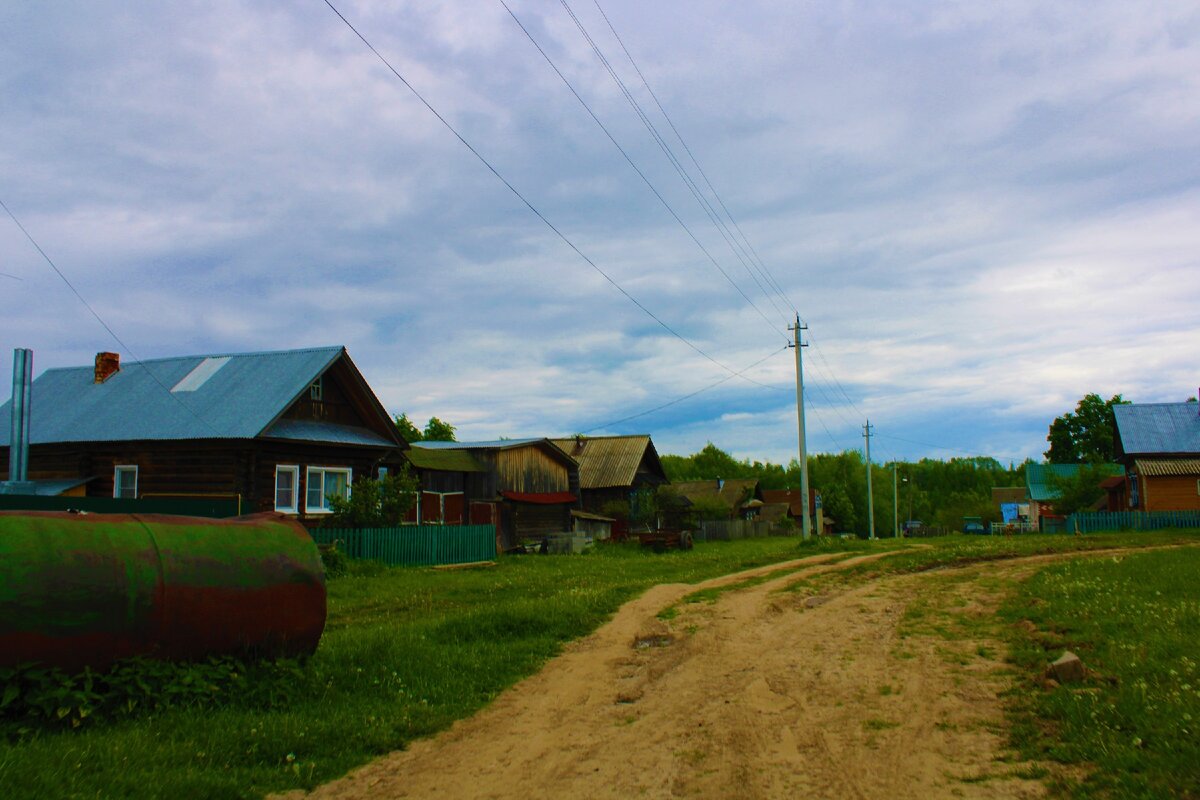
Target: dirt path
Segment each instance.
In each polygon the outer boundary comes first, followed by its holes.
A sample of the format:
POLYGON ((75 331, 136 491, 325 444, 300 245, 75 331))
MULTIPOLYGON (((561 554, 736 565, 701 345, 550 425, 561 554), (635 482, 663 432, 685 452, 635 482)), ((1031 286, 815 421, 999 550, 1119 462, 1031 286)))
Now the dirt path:
POLYGON ((886 579, 816 597, 774 591, 803 577, 841 568, 820 557, 793 563, 799 571, 722 594, 715 604, 689 604, 668 623, 655 614, 697 589, 774 573, 776 565, 694 586, 660 585, 622 608, 612 621, 500 697, 492 705, 444 733, 373 762, 307 796, 317 798, 780 798, 798 796, 837 798, 1041 797, 1042 784, 1017 776, 1022 765, 1000 763, 1002 711, 997 695, 1008 685, 998 644, 985 639, 970 621, 988 619, 1002 593, 998 579, 1030 565, 1016 562, 886 579), (960 620, 962 630, 929 632, 947 618, 960 620))

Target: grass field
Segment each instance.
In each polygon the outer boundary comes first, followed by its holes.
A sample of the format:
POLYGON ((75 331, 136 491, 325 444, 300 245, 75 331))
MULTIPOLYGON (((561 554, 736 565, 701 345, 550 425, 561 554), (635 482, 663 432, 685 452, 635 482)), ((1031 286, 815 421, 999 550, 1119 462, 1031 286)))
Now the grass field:
POLYGON ((289 702, 273 707, 230 707, 174 710, 129 720, 96 724, 72 731, 43 731, 0 742, 0 793, 5 799, 83 797, 260 797, 267 792, 313 786, 473 713, 502 690, 530 674, 568 642, 595 629, 623 603, 655 583, 694 581, 800 556, 795 539, 771 538, 697 545, 694 551, 655 555, 633 547, 607 547, 583 557, 507 557, 494 567, 451 571, 357 565, 352 574, 329 582, 329 622, 318 653, 308 661, 289 702))
MULTIPOLYGON (((686 583, 820 552, 899 550, 886 558, 801 582, 796 591, 821 591, 823 586, 1043 552, 1196 541, 1194 534, 1150 534, 997 538, 955 536, 941 540, 861 542, 823 541, 800 547, 794 538, 698 544, 694 551, 654 555, 632 547, 608 547, 583 557, 507 557, 494 567, 452 571, 356 565, 351 574, 329 582, 329 622, 320 649, 299 674, 286 702, 164 711, 123 721, 95 723, 73 731, 40 731, 0 741, 0 795, 7 799, 57 797, 260 797, 268 792, 310 787, 469 715, 560 651, 564 644, 595 629, 623 603, 657 582, 686 583)), ((1157 796, 1171 774, 1185 775, 1197 786, 1198 650, 1197 551, 1171 551, 1050 566, 1017 592, 1004 613, 1033 623, 1009 626, 1021 675, 1046 661, 1047 646, 1074 648, 1097 673, 1082 691, 1023 683, 1013 699, 1014 727, 1026 757, 1095 766, 1081 783, 1055 785, 1083 796, 1157 796)), ((691 599, 702 602, 717 597, 709 591, 691 599)))

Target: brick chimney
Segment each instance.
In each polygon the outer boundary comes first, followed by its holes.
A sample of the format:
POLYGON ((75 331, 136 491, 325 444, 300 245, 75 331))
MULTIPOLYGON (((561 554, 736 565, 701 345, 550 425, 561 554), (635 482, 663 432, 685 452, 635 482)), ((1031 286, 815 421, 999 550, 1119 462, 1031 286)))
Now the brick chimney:
POLYGON ((98 352, 95 359, 94 383, 99 384, 104 382, 112 375, 120 370, 119 354, 111 352, 98 352))

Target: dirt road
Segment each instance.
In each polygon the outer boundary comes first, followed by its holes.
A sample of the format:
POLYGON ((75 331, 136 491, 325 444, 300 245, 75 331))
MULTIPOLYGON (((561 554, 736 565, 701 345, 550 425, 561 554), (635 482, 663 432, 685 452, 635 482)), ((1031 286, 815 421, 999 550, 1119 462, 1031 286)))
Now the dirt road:
POLYGON ((790 798, 1043 797, 1042 784, 1017 776, 1025 765, 1002 762, 1000 693, 1008 684, 999 643, 988 641, 984 624, 1000 597, 1004 577, 1027 567, 1017 563, 883 579, 855 588, 829 588, 827 594, 779 593, 781 586, 840 567, 818 557, 793 563, 796 572, 722 594, 715 604, 685 604, 678 616, 665 623, 655 615, 697 588, 731 583, 753 575, 773 575, 781 564, 695 586, 661 585, 626 606, 606 625, 497 699, 490 707, 441 734, 367 765, 309 795, 315 798, 790 798))

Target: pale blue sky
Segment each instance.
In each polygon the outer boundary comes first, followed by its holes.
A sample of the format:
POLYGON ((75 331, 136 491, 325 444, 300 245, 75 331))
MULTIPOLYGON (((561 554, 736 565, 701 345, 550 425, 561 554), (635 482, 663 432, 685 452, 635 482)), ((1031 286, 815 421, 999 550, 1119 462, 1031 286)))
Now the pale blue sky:
MULTIPOLYGON (((859 447, 864 415, 877 427, 876 459, 983 454, 1006 459, 1041 455, 1047 423, 1089 390, 1144 401, 1183 400, 1199 385, 1195 314, 1200 301, 1200 10, 1194 2, 964 3, 600 2, 762 260, 810 326, 808 431, 811 451, 859 447)), ((509 193, 318 0, 285 5, 230 1, 6 3, 0 10, 0 196, 138 358, 345 343, 387 407, 421 420, 435 414, 459 426, 460 438, 570 434, 637 413, 713 383, 726 374, 660 328, 588 266, 509 193)), ((701 211, 558 2, 526 0, 509 4, 671 206, 770 321, 751 308, 654 197, 497 2, 356 2, 338 7, 449 121, 590 258, 662 320, 722 363, 741 369, 782 346, 787 325, 701 211)), ((740 456, 785 461, 796 452, 793 359, 782 351, 747 374, 768 389, 736 378, 698 397, 599 432, 651 432, 661 452, 692 452, 709 440, 740 456)), ((36 370, 83 363, 114 344, 6 217, 0 223, 0 348, 33 347, 36 370)), ((591 0, 569 3, 648 113, 654 107, 591 0)), ((652 120, 685 158, 656 109, 652 120)))

